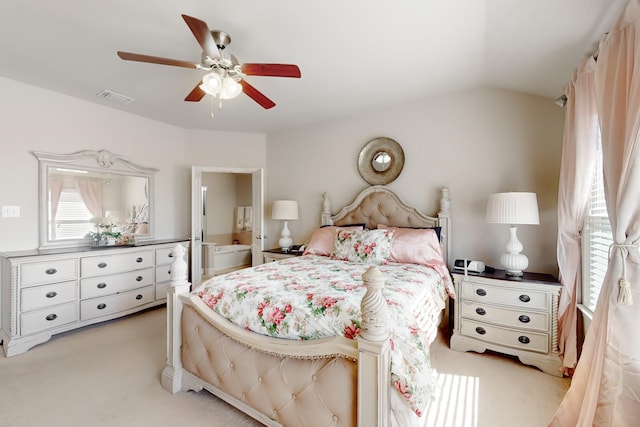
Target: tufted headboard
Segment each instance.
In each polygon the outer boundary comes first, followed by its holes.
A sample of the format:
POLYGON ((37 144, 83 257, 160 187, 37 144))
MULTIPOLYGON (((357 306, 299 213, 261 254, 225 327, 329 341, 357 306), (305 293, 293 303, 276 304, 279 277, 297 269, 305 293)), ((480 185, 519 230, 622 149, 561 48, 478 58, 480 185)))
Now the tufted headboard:
POLYGON ((449 259, 450 251, 449 243, 451 236, 451 220, 449 190, 445 188, 440 189, 439 211, 433 216, 429 216, 406 204, 393 192, 384 186, 371 186, 362 191, 351 204, 344 207, 336 214, 332 215, 329 197, 327 193, 323 193, 322 225, 340 225, 364 223, 368 229, 376 229, 379 224, 400 227, 441 227, 441 242, 446 263, 449 259))

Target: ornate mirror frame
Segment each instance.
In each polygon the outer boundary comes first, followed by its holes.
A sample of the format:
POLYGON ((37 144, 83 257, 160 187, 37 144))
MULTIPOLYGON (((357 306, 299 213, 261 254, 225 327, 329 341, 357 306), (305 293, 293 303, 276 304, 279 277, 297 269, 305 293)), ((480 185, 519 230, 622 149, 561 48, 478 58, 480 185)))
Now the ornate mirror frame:
MULTIPOLYGON (((49 237, 54 234, 49 229, 50 179, 51 172, 62 175, 72 183, 77 176, 86 176, 95 181, 101 181, 107 184, 124 181, 129 185, 133 182, 140 181, 135 178, 142 178, 144 182, 137 182, 137 187, 144 183, 144 188, 137 188, 136 193, 144 192, 144 197, 137 196, 141 200, 146 197, 146 207, 142 203, 138 206, 136 215, 136 207, 132 206, 126 219, 129 225, 133 227, 131 233, 135 236, 135 240, 150 240, 154 238, 154 175, 158 170, 153 168, 141 166, 122 156, 114 154, 106 150, 95 151, 91 150, 86 150, 67 154, 60 154, 32 151, 33 155, 38 159, 39 167, 39 232, 41 249, 89 246, 91 241, 86 237, 76 237, 56 239, 49 237), (141 219, 142 228, 133 220, 136 216, 141 219), (139 215, 144 209, 144 217, 139 215)), ((128 198, 121 193, 125 184, 121 184, 120 191, 115 193, 121 199, 118 203, 119 207, 125 208, 123 199, 128 198)), ((108 217, 108 208, 104 207, 102 218, 108 217)))
POLYGON ((404 165, 404 153, 401 146, 394 139, 383 137, 378 137, 368 142, 362 149, 359 155, 358 162, 358 169, 360 174, 365 181, 372 185, 385 185, 391 183, 398 177, 402 170, 404 165))

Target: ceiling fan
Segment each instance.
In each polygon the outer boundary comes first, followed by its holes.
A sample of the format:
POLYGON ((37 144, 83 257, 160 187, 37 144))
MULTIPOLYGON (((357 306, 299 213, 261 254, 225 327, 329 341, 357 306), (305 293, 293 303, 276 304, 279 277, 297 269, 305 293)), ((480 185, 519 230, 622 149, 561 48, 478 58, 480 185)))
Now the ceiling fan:
POLYGON ((243 92, 265 109, 269 109, 275 106, 274 102, 259 91, 245 80, 245 76, 263 76, 301 78, 301 73, 298 66, 289 64, 239 63, 236 57, 224 51, 226 46, 232 41, 227 33, 217 30, 211 31, 203 20, 182 14, 183 18, 203 50, 200 63, 119 51, 117 53, 121 59, 126 60, 175 66, 209 71, 186 97, 185 101, 198 102, 207 94, 220 99, 220 108, 222 100, 234 98, 243 92))

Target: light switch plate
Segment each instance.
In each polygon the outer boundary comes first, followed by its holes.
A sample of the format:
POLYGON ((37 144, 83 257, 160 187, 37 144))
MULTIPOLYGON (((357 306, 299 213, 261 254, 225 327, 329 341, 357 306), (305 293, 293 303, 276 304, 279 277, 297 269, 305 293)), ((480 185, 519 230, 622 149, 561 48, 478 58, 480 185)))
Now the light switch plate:
POLYGON ((18 206, 4 206, 3 204, 2 209, 2 217, 20 217, 20 207, 18 206))

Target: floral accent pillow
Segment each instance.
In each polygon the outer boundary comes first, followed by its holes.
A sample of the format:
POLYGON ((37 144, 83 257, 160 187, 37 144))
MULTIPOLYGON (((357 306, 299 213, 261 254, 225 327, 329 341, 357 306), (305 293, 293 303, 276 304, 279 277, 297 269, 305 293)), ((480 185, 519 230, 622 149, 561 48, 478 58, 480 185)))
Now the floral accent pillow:
POLYGON ((389 260, 394 232, 394 230, 339 230, 335 240, 334 250, 331 254, 331 258, 345 261, 360 262, 368 264, 386 264, 389 260))
POLYGON ((348 226, 324 226, 315 230, 304 252, 304 255, 309 255, 330 256, 334 249, 334 245, 338 230, 345 229, 363 230, 365 225, 350 225, 348 226))

